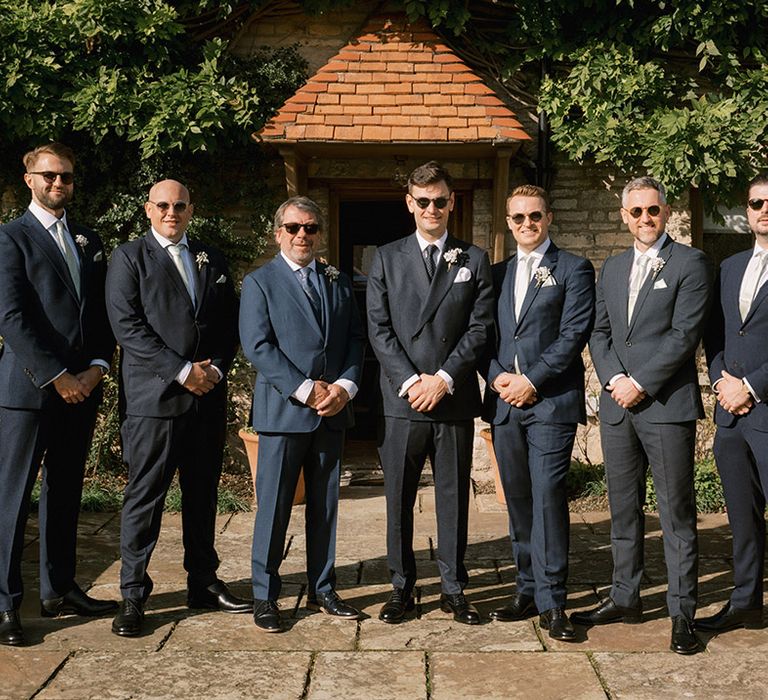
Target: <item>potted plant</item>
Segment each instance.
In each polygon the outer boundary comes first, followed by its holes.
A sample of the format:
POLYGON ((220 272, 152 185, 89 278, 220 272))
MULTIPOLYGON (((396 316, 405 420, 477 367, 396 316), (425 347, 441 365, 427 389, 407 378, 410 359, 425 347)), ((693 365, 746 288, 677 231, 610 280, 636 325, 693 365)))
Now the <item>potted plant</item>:
MULTIPOLYGON (((256 496, 256 479, 258 459, 258 434, 251 427, 247 428, 240 428, 238 435, 243 440, 251 471, 253 488, 254 488, 254 500, 256 496)), ((305 501, 305 483, 302 469, 299 474, 293 505, 303 504, 305 501)))

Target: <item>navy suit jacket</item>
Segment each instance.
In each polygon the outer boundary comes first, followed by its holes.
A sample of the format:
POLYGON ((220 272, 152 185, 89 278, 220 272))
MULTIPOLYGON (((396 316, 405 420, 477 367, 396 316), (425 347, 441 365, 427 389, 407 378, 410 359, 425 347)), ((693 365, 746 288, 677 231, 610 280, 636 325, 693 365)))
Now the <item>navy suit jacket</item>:
POLYGON ((323 419, 313 409, 291 397, 305 380, 323 380, 330 383, 343 378, 360 385, 364 340, 361 323, 348 276, 341 272, 334 280, 325 272, 330 268, 318 261, 316 265, 318 284, 324 312, 324 330, 318 323, 296 275, 280 254, 273 260, 246 276, 242 287, 240 313, 240 335, 244 353, 257 371, 253 402, 253 427, 257 432, 300 433, 312 432, 318 428, 322 420, 332 429, 341 430, 354 424, 351 403, 335 416, 323 419))
POLYGON ((538 420, 549 422, 573 423, 586 421, 584 394, 584 368, 581 353, 588 340, 594 320, 595 278, 593 265, 586 259, 561 250, 551 241, 538 269, 547 268, 555 284, 540 285, 532 278, 523 302, 519 322, 514 315, 514 294, 517 263, 516 254, 491 268, 496 298, 495 313, 497 331, 495 342, 490 344, 490 355, 487 362, 486 385, 483 419, 497 425, 507 421, 511 411, 531 410, 538 420), (536 387, 538 398, 536 403, 524 409, 518 409, 503 401, 489 385, 503 372, 515 372, 514 357, 517 356, 520 369, 536 387))
POLYGON ((110 262, 106 286, 109 319, 121 349, 121 375, 127 415, 155 417, 171 417, 183 414, 191 408, 196 399, 209 406, 226 407, 226 376, 237 348, 237 299, 226 262, 220 251, 195 241, 189 241, 189 250, 195 262, 196 301, 194 305, 172 260, 150 231, 145 237, 123 244, 114 251, 110 262), (225 378, 200 399, 174 380, 187 362, 201 361, 210 358, 225 378))
MULTIPOLYGON (((750 249, 727 258, 721 265, 719 278, 715 293, 715 303, 706 340, 709 375, 711 384, 721 378, 723 370, 740 379, 746 378, 760 400, 745 416, 738 419, 747 421, 760 431, 768 431, 768 355, 765 350, 768 339, 768 284, 764 284, 759 290, 745 319, 741 320, 739 309, 739 293, 743 277, 754 250, 750 249)), ((718 403, 715 408, 715 422, 729 428, 738 418, 723 408, 718 403)))
MULTIPOLYGON (((628 321, 628 287, 634 256, 634 248, 607 259, 603 266, 597 288, 595 325, 589 346, 597 374, 603 387, 617 374, 624 373, 633 377, 647 392, 646 398, 629 410, 633 413, 640 413, 650 423, 678 423, 691 421, 704 416, 695 361, 695 353, 707 322, 712 292, 712 276, 709 261, 701 251, 675 242, 668 236, 658 254, 664 265, 657 273, 649 273, 638 295, 632 319, 628 321)), ((625 410, 618 405, 604 387, 600 400, 600 419, 615 425, 623 419, 625 410)))
MULTIPOLYGON (((81 296, 79 300, 65 261, 57 243, 28 209, 20 218, 0 227, 0 333, 5 343, 0 350, 0 405, 10 408, 40 409, 51 399, 58 396, 50 381, 64 369, 74 374, 86 370, 94 358, 111 362, 115 345, 106 314, 104 302, 105 257, 101 240, 93 231, 68 221, 72 238, 85 237, 86 245, 76 244, 80 262, 81 296)), ((93 396, 100 397, 100 384, 93 396)))
POLYGON ((417 239, 415 234, 378 248, 371 266, 367 289, 369 340, 381 366, 380 382, 385 416, 421 421, 446 421, 467 420, 481 414, 481 400, 476 371, 492 331, 493 319, 493 293, 488 255, 478 247, 448 235, 443 253, 459 248, 462 259, 449 267, 443 255, 439 259, 433 280, 429 281, 417 239), (409 377, 423 373, 434 374, 442 368, 454 380, 454 392, 445 396, 430 413, 420 413, 412 409, 406 397, 398 397, 399 389, 409 377), (456 281, 461 270, 464 281, 456 281))

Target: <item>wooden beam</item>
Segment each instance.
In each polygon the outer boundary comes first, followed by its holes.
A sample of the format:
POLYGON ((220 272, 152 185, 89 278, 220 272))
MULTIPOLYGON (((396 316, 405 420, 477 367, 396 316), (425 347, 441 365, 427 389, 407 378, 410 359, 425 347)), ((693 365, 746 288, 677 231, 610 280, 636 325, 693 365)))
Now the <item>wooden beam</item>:
POLYGON ((285 169, 286 189, 288 197, 300 195, 305 195, 307 191, 307 171, 306 162, 300 153, 299 153, 291 146, 284 146, 279 149, 280 155, 284 158, 285 169))
POLYGON ((499 262, 505 258, 505 241, 507 232, 506 219, 506 199, 509 188, 509 168, 510 160, 516 149, 508 148, 498 148, 496 152, 494 167, 494 178, 492 200, 492 227, 491 236, 492 262, 499 262))

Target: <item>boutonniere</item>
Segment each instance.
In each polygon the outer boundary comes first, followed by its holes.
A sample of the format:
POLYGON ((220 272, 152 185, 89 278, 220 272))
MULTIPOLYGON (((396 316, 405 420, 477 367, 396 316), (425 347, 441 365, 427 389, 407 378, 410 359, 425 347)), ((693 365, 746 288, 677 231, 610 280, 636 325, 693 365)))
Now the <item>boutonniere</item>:
POLYGON ((203 266, 209 263, 209 259, 206 252, 202 251, 197 254, 195 259, 197 265, 198 271, 202 270, 203 266))
POLYGON ((666 261, 658 256, 653 258, 651 262, 652 279, 655 279, 661 271, 665 265, 666 261))
POLYGON ((88 244, 88 238, 81 234, 79 234, 75 237, 75 241, 77 245, 84 249, 88 244))
POLYGON ((545 266, 539 266, 535 272, 535 280, 537 288, 541 287, 551 276, 551 272, 549 268, 545 266))
POLYGON ((443 258, 446 262, 449 270, 454 265, 462 266, 467 261, 468 257, 466 253, 459 247, 456 247, 443 253, 443 258))
POLYGON ((324 271, 324 275, 332 282, 335 282, 338 278, 341 272, 337 268, 331 265, 327 265, 324 271))

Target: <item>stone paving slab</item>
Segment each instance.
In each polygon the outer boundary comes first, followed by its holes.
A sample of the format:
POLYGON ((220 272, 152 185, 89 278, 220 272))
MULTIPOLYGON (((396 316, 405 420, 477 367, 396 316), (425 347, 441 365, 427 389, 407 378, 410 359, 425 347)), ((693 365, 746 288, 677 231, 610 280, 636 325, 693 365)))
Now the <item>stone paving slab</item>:
POLYGON ((309 686, 307 700, 345 700, 349 699, 382 700, 427 700, 426 668, 424 653, 419 651, 385 652, 321 652, 316 657, 309 686))
POLYGON ((180 653, 138 654, 134 653, 116 654, 102 653, 80 654, 70 658, 50 684, 35 697, 41 700, 106 700, 130 698, 151 698, 155 700, 170 700, 180 698, 215 698, 219 700, 243 700, 263 697, 272 700, 299 700, 302 696, 311 654, 304 652, 271 653, 267 652, 201 652, 185 651, 180 653))
POLYGON ((513 697, 540 700, 558 700, 565 698, 572 700, 605 700, 605 693, 586 655, 529 653, 450 653, 438 651, 429 655, 432 700, 508 700, 513 697))
POLYGON ((616 700, 661 700, 667 698, 705 698, 709 700, 751 700, 764 700, 768 695, 768 675, 764 672, 766 659, 763 653, 746 651, 737 653, 703 654, 687 657, 668 653, 642 654, 598 653, 594 655, 595 664, 612 698, 616 700))
POLYGON ((32 696, 67 658, 67 652, 45 651, 37 648, 33 651, 0 647, 0 700, 15 700, 32 696))

